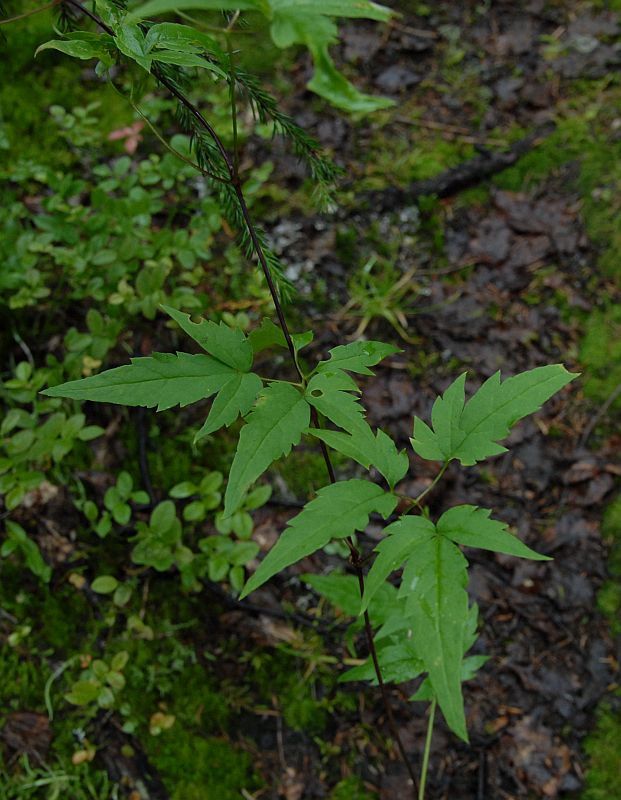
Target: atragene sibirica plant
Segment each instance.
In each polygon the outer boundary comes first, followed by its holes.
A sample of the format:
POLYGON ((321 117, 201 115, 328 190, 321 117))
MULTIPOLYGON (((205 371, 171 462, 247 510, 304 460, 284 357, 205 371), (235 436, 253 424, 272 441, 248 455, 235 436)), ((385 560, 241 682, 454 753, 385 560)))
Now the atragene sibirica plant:
MULTIPOLYGON (((466 374, 461 374, 433 404, 430 424, 415 417, 411 447, 418 456, 439 464, 435 480, 417 497, 403 496, 397 487, 409 470, 409 459, 386 432, 369 427, 353 375, 373 376, 372 367, 399 349, 379 341, 359 341, 335 347, 311 369, 303 369, 299 354, 314 336, 289 332, 281 298, 292 290, 283 277, 281 266, 252 220, 243 193, 236 150, 230 155, 215 130, 188 97, 189 69, 200 68, 228 83, 234 131, 238 96, 244 97, 261 120, 272 120, 275 130, 292 140, 296 153, 305 160, 317 185, 327 191, 337 171, 320 153, 316 142, 287 117, 255 79, 237 68, 231 51, 219 46, 215 38, 186 25, 149 23, 130 16, 121 0, 95 0, 96 14, 74 0, 58 3, 66 24, 75 24, 85 16, 97 24, 99 32, 75 31, 38 49, 54 48, 82 59, 97 58, 100 76, 118 62, 134 61, 177 99, 179 124, 192 136, 192 153, 197 167, 220 198, 223 212, 239 232, 248 256, 256 257, 270 289, 279 326, 266 319, 248 335, 221 322, 195 320, 170 306, 162 308, 199 347, 202 353, 155 353, 94 376, 46 389, 49 396, 152 408, 160 411, 213 398, 205 422, 195 436, 195 442, 242 418, 243 422, 225 491, 224 518, 237 512, 249 487, 304 439, 317 439, 326 463, 327 484, 289 523, 241 592, 243 598, 275 575, 334 540, 345 541, 357 589, 356 611, 362 618, 369 654, 368 663, 349 672, 350 679, 367 678, 379 684, 392 733, 409 770, 418 797, 423 799, 436 706, 452 731, 464 741, 468 741, 462 686, 484 662, 484 657, 467 655, 477 637, 477 607, 467 598, 468 564, 461 547, 474 547, 528 559, 547 560, 516 538, 490 510, 467 504, 448 509, 437 519, 431 519, 423 501, 454 460, 467 467, 506 451, 501 442, 519 420, 532 413, 574 378, 562 365, 543 366, 502 380, 499 372, 493 375, 466 401, 466 374), (414 698, 431 703, 419 784, 399 734, 388 700, 386 683, 407 681, 425 676, 414 698), (271 348, 287 348, 292 359, 290 381, 253 371, 256 356, 271 348), (387 521, 398 506, 406 510, 383 529, 383 537, 372 553, 361 553, 355 539, 356 532, 364 531, 372 513, 387 521), (367 478, 337 480, 329 452, 335 451, 382 476, 381 485, 367 478)), ((351 7, 373 11, 373 2, 314 3, 315 14, 356 16, 351 7)), ((323 592, 330 595, 330 584, 349 579, 339 575, 322 579, 323 592)))

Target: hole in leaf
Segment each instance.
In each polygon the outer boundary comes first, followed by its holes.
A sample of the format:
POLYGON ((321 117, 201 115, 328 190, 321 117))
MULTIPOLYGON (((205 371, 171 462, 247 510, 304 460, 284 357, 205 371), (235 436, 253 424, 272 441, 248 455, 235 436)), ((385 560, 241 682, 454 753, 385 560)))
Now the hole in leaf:
POLYGON ((324 392, 320 389, 312 389, 310 393, 312 397, 318 398, 322 396, 324 392))

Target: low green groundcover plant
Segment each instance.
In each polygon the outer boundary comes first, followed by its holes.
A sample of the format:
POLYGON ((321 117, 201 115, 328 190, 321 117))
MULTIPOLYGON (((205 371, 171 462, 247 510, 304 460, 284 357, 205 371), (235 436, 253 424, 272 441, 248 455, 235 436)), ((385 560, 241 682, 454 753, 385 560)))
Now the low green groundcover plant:
MULTIPOLYGON (((75 0, 63 0, 58 5, 67 34, 38 48, 54 49, 83 60, 97 59, 96 74, 113 80, 118 63, 157 80, 177 101, 179 123, 191 142, 185 157, 206 180, 249 255, 256 258, 269 288, 279 325, 267 319, 248 333, 228 323, 194 318, 169 304, 160 307, 202 352, 152 353, 115 368, 45 389, 45 396, 165 410, 213 399, 196 441, 243 420, 218 519, 220 536, 236 535, 231 544, 205 545, 214 580, 227 578, 243 598, 292 565, 339 539, 347 546, 352 575, 307 576, 316 590, 360 620, 366 635, 369 659, 344 675, 344 680, 366 680, 379 684, 393 733, 421 799, 424 795, 435 712, 438 707, 450 729, 465 742, 468 738, 462 686, 484 664, 485 656, 468 654, 477 638, 478 609, 467 597, 468 564, 462 548, 478 548, 527 559, 548 560, 522 543, 491 510, 463 503, 432 519, 423 501, 454 460, 466 468, 507 451, 501 443, 516 423, 533 412, 576 377, 559 364, 547 365, 504 379, 496 372, 466 399, 466 373, 460 375, 434 403, 430 421, 414 418, 411 448, 419 457, 438 464, 435 480, 416 498, 398 490, 409 469, 409 458, 385 431, 369 426, 354 375, 373 376, 373 367, 399 350, 388 343, 361 340, 333 347, 328 358, 310 366, 299 354, 313 339, 312 332, 290 333, 282 300, 294 293, 279 262, 251 217, 239 173, 236 134, 237 104, 244 97, 259 118, 290 139, 325 197, 338 172, 312 139, 287 116, 256 79, 239 68, 227 37, 238 16, 234 14, 220 37, 180 23, 148 21, 149 16, 185 8, 252 9, 271 18, 271 35, 279 46, 302 42, 311 49, 317 70, 310 87, 333 100, 336 91, 358 97, 337 76, 326 50, 335 32, 332 16, 361 16, 386 20, 388 11, 367 0, 307 3, 261 2, 167 3, 153 0, 130 12, 121 0, 95 0, 95 13, 75 0), (244 567, 257 553, 246 511, 266 502, 267 493, 252 488, 276 460, 285 457, 303 441, 317 441, 326 462, 326 483, 289 523, 254 573, 246 581, 244 567), (429 701, 430 709, 420 782, 416 779, 393 721, 385 685, 410 681, 423 678, 412 699, 429 701), (233 142, 232 152, 189 97, 192 71, 199 69, 228 86, 233 142), (329 453, 335 452, 380 476, 337 480, 329 453), (362 553, 355 536, 366 528, 372 515, 385 520, 383 538, 371 553, 362 553), (290 354, 290 379, 270 373, 264 351, 290 354), (75 29, 78 22, 91 19, 97 30, 75 29)), ((138 523, 132 560, 160 571, 177 566, 189 588, 205 574, 194 568, 202 556, 185 546, 174 504, 166 499, 153 509, 149 522, 138 523)), ((110 707, 123 684, 124 654, 112 661, 95 663, 69 699, 110 707)), ((82 507, 99 537, 106 537, 110 520, 128 521, 134 504, 145 500, 123 473, 107 497, 103 517, 84 499, 82 507)), ((221 477, 206 477, 206 482, 178 484, 171 493, 176 498, 194 497, 183 516, 195 521, 219 506, 221 477)), ((6 548, 22 548, 34 571, 43 569, 25 543, 22 529, 13 525, 6 548)), ((92 588, 103 594, 118 594, 122 588, 113 576, 100 576, 92 588)), ((74 423, 77 436, 87 430, 82 417, 74 423)))

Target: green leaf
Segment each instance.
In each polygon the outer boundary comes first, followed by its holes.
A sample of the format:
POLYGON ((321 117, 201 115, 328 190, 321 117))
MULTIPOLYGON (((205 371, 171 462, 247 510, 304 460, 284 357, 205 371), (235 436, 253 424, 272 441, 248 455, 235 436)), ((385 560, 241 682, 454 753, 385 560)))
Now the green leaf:
POLYGON ((307 432, 322 440, 329 446, 367 468, 374 465, 387 481, 391 489, 402 479, 409 469, 409 460, 405 451, 398 451, 392 439, 379 428, 374 437, 370 428, 363 426, 353 435, 338 431, 311 428, 307 432))
POLYGON ((79 706, 88 704, 96 700, 99 695, 101 687, 99 681, 93 680, 82 680, 73 684, 70 692, 65 695, 65 698, 71 703, 79 706))
POLYGON ((146 42, 147 48, 161 48, 181 53, 189 53, 216 52, 220 55, 221 49, 215 39, 192 26, 174 23, 159 23, 151 26, 146 35, 146 42))
POLYGON ((10 520, 6 520, 7 541, 11 543, 10 550, 11 552, 16 549, 20 550, 26 562, 28 569, 36 576, 46 583, 50 581, 52 573, 52 569, 45 561, 36 542, 30 538, 24 529, 17 523, 10 520))
POLYGON ((470 547, 483 549, 529 559, 542 561, 551 560, 548 556, 542 555, 529 548, 507 530, 507 525, 500 521, 490 519, 491 510, 469 505, 463 505, 452 508, 443 514, 437 524, 437 528, 440 533, 458 544, 470 547))
POLYGON ((175 485, 170 489, 169 494, 172 497, 178 499, 184 499, 197 493, 198 489, 194 483, 188 481, 184 481, 175 485))
POLYGON ((195 435, 194 440, 195 444, 206 436, 225 426, 229 426, 240 416, 244 416, 250 411, 263 385, 261 378, 253 373, 237 373, 231 377, 227 383, 221 388, 214 400, 208 416, 202 427, 195 435))
POLYGON ((434 404, 432 411, 433 430, 417 417, 414 422, 414 436, 411 441, 414 449, 423 459, 446 461, 458 458, 464 466, 469 466, 490 456, 505 452, 506 448, 496 443, 508 435, 510 428, 520 419, 538 410, 545 401, 578 375, 570 373, 561 365, 557 364, 534 369, 507 379, 501 383, 500 372, 495 373, 479 389, 468 402, 464 404, 465 374, 461 375, 434 404))
POLYGON ((68 34, 66 39, 60 40, 51 40, 39 46, 35 52, 35 57, 44 50, 53 49, 68 55, 79 59, 86 60, 93 58, 98 58, 108 65, 112 63, 110 47, 107 43, 112 41, 112 37, 102 34, 101 36, 93 34, 93 39, 84 40, 72 38, 72 34, 68 34))
POLYGON ((374 375, 369 367, 375 365, 388 356, 402 351, 398 348, 381 342, 360 340, 346 345, 337 346, 329 351, 330 359, 320 362, 317 368, 317 372, 332 371, 336 368, 354 372, 365 375, 374 375))
POLYGON ((321 4, 318 3, 302 13, 292 6, 281 5, 274 13, 270 30, 272 38, 277 47, 285 48, 297 43, 305 45, 310 51, 314 64, 315 72, 307 87, 334 105, 347 111, 367 113, 394 105, 391 99, 366 95, 354 87, 336 68, 327 48, 337 40, 337 28, 333 21, 322 13, 321 4))
POLYGON ((285 348, 287 347, 287 343, 281 328, 274 324, 269 318, 263 318, 260 326, 249 334, 249 339, 255 354, 276 345, 285 348))
POLYGON ((231 378, 233 371, 231 367, 207 355, 172 354, 154 353, 152 357, 132 358, 131 363, 81 380, 73 381, 45 390, 42 394, 53 397, 67 397, 72 399, 114 403, 130 406, 157 407, 158 412, 178 405, 184 406, 209 397, 219 391, 231 378))
POLYGON ((347 374, 339 369, 331 373, 325 372, 315 374, 308 383, 305 394, 306 400, 331 421, 348 432, 354 434, 365 428, 369 428, 364 417, 364 408, 359 404, 357 396, 350 394, 350 390, 359 391, 357 386, 347 374))
POLYGON ((390 8, 365 0, 268 0, 273 11, 280 11, 285 10, 301 14, 320 14, 328 16, 354 18, 362 18, 385 22, 389 20, 393 13, 390 8))
POLYGON ((109 594, 115 591, 119 584, 118 580, 112 576, 108 575, 104 575, 96 578, 91 585, 91 589, 95 592, 101 594, 109 594))
POLYGON ((289 522, 288 526, 247 583, 242 593, 243 598, 282 570, 324 546, 333 539, 340 539, 350 536, 356 531, 364 530, 368 524, 370 513, 377 512, 386 518, 396 506, 397 499, 394 495, 388 494, 375 484, 364 480, 352 479, 327 486, 319 491, 316 498, 308 503, 300 513, 289 522))
POLYGON ((387 528, 389 536, 376 547, 379 554, 368 575, 362 607, 366 607, 370 598, 391 571, 406 561, 398 596, 405 601, 405 616, 411 623, 417 649, 448 725, 461 738, 467 741, 467 735, 461 688, 462 662, 470 625, 470 613, 466 589, 467 579, 467 563, 458 547, 442 535, 428 519, 405 516, 387 528))
POLYGON ((244 372, 248 372, 252 366, 253 356, 252 345, 243 332, 236 328, 231 328, 221 321, 219 325, 212 321, 203 319, 198 323, 192 322, 189 315, 167 306, 163 305, 163 310, 176 321, 185 332, 213 357, 235 369, 244 372))
POLYGON ((304 332, 290 335, 292 340, 294 348, 296 354, 301 350, 307 346, 313 341, 314 337, 313 331, 308 331, 304 332))
POLYGON ((404 569, 399 596, 406 598, 406 613, 411 619, 421 657, 448 726, 461 738, 467 742, 467 735, 461 687, 461 676, 465 634, 468 622, 467 563, 457 546, 443 537, 437 535, 416 547, 404 569))
MULTIPOLYGON (((319 575, 305 574, 300 577, 318 593, 348 616, 355 617, 359 614, 361 597, 359 583, 357 577, 353 575, 344 575, 336 571, 326 575, 319 575)), ((369 613, 374 625, 383 625, 389 616, 399 610, 396 588, 389 583, 384 583, 375 594, 369 605, 369 613)))
MULTIPOLYGON (((379 664, 384 682, 403 683, 416 678, 426 669, 418 654, 414 640, 406 640, 396 643, 385 642, 376 648, 379 664)), ((366 662, 349 670, 338 678, 339 682, 344 682, 364 680, 369 680, 374 685, 379 684, 372 659, 368 658, 366 662)))
POLYGON ((337 70, 328 50, 327 44, 316 43, 311 41, 307 45, 311 53, 315 69, 313 77, 307 84, 307 88, 326 100, 336 107, 351 113, 366 114, 383 109, 389 108, 395 105, 395 101, 386 97, 369 95, 360 91, 337 70))
POLYGON ((192 53, 177 52, 170 50, 156 50, 151 53, 153 61, 180 66, 188 68, 195 67, 207 70, 221 77, 224 77, 224 72, 212 62, 199 55, 192 53))
POLYGON ((123 20, 116 30, 114 38, 119 49, 125 56, 135 61, 148 72, 150 72, 152 59, 148 52, 145 40, 145 36, 140 27, 136 24, 123 20))
POLYGON ((435 536, 435 527, 431 521, 419 516, 404 516, 386 527, 384 531, 386 536, 375 549, 378 554, 374 561, 365 581, 365 589, 359 613, 367 609, 372 598, 392 572, 400 568, 417 545, 423 545, 435 536))
POLYGON ((175 523, 176 519, 176 508, 174 503, 170 500, 166 500, 159 503, 151 513, 149 524, 151 528, 159 533, 164 533, 170 530, 175 523))
POLYGON ((192 10, 227 10, 234 11, 238 9, 243 10, 252 9, 262 11, 265 7, 263 0, 150 0, 137 8, 132 10, 131 15, 142 19, 172 12, 192 10))
POLYGON ((310 408, 301 393, 288 383, 274 383, 263 389, 260 394, 255 407, 247 418, 247 424, 242 427, 237 449, 231 469, 225 495, 224 515, 228 516, 238 509, 242 503, 245 492, 254 481, 278 458, 289 453, 292 446, 298 443, 310 420, 310 408))

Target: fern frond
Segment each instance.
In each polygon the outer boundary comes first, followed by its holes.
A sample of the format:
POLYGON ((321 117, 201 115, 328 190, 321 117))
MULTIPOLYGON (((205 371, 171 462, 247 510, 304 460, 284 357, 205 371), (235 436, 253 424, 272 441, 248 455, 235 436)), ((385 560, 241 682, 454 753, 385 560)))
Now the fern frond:
POLYGON ((72 5, 61 1, 56 7, 56 26, 61 32, 66 33, 71 32, 76 30, 79 17, 78 11, 72 5))
POLYGON ((291 141, 296 155, 307 164, 313 181, 327 186, 333 184, 342 171, 338 166, 322 153, 320 143, 300 126, 288 115, 281 111, 275 98, 268 92, 264 88, 254 76, 242 70, 235 70, 235 79, 247 98, 256 117, 262 122, 273 121, 275 131, 291 141))

